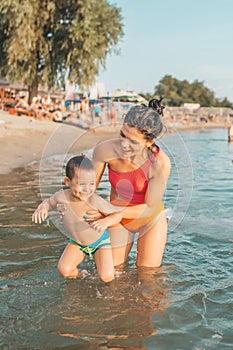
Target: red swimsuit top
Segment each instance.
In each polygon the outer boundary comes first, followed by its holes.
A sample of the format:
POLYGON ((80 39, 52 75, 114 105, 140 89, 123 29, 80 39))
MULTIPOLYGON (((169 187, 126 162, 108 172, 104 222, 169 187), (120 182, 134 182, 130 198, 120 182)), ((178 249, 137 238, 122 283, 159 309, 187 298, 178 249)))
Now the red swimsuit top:
POLYGON ((145 203, 145 198, 148 185, 148 174, 150 167, 154 160, 157 156, 160 150, 158 145, 156 151, 152 155, 151 159, 146 160, 144 164, 138 168, 134 170, 127 172, 120 172, 112 170, 108 164, 109 174, 109 180, 112 187, 119 196, 122 199, 131 204, 141 204, 145 203))

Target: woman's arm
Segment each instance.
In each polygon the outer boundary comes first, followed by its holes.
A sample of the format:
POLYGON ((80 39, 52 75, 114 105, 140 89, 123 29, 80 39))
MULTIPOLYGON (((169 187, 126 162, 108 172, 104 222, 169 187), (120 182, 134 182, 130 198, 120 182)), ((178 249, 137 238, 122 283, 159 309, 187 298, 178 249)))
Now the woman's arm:
POLYGON ((102 146, 99 142, 95 148, 93 154, 93 163, 95 167, 96 171, 96 186, 97 188, 104 172, 106 165, 106 163, 104 159, 103 150, 103 144, 102 146))
POLYGON ((122 208, 113 206, 113 205, 105 200, 105 199, 98 195, 94 194, 90 200, 89 199, 88 203, 90 206, 95 208, 96 209, 92 211, 88 211, 84 217, 85 221, 89 223, 92 228, 100 232, 105 229, 109 227, 119 223, 122 219, 122 215, 120 211, 120 209, 122 208), (88 219, 90 215, 95 215, 95 219, 88 219))
POLYGON ((169 157, 162 151, 161 150, 156 160, 153 164, 151 170, 151 177, 149 181, 148 187, 146 195, 146 202, 149 207, 157 204, 162 201, 166 188, 171 168, 171 163, 169 157))
MULTIPOLYGON (((140 204, 132 207, 122 206, 117 206, 110 203, 101 197, 97 195, 93 195, 91 203, 90 202, 91 206, 95 208, 94 210, 89 210, 87 213, 87 221, 90 221, 95 220, 101 218, 98 213, 102 214, 102 218, 104 216, 108 216, 115 213, 119 213, 125 218, 132 218, 132 214, 134 219, 134 217, 140 216, 147 208, 147 215, 145 216, 149 216, 148 210, 150 210, 146 204, 140 204)), ((153 213, 154 209, 154 208, 155 207, 151 208, 151 213, 153 213)))
POLYGON ((99 232, 103 231, 103 230, 107 229, 107 228, 119 223, 122 219, 122 217, 121 213, 112 213, 105 217, 94 221, 89 223, 92 228, 99 232))

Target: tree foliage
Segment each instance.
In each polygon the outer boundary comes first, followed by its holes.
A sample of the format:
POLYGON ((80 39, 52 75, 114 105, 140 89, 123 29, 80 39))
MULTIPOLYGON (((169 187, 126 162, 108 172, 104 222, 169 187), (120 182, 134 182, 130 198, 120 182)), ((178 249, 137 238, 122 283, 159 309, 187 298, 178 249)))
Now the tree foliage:
POLYGON ((233 105, 226 97, 222 100, 215 98, 214 92, 207 88, 204 83, 196 80, 190 84, 186 79, 182 81, 175 78, 170 75, 165 75, 159 82, 155 87, 154 94, 142 94, 145 98, 149 99, 155 96, 164 96, 167 105, 174 106, 180 106, 185 103, 197 103, 203 106, 208 107, 212 106, 219 107, 233 107, 233 105))
POLYGON ((49 87, 59 86, 68 74, 70 82, 78 83, 80 87, 91 84, 99 71, 100 67, 104 67, 107 54, 111 52, 123 35, 122 19, 120 9, 113 5, 109 4, 107 0, 7 0, 0 0, 0 42, 2 49, 0 53, 0 72, 8 78, 11 82, 22 81, 28 86, 32 96, 37 92, 38 84, 40 83, 49 87))
MULTIPOLYGON (((198 103, 202 106, 210 107, 211 106, 222 106, 223 102, 216 98, 213 91, 206 87, 203 82, 196 80, 190 84, 186 79, 182 81, 172 77, 171 75, 165 75, 159 82, 159 84, 155 86, 155 89, 154 93, 166 97, 169 105, 175 106, 179 106, 185 103, 198 103)), ((232 106, 231 102, 224 98, 224 106, 228 107, 232 106)))

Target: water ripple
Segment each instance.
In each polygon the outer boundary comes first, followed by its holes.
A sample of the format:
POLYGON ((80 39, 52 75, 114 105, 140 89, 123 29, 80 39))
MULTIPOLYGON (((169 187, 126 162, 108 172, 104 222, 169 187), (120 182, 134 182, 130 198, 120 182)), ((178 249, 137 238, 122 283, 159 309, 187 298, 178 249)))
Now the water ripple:
MULTIPOLYGON (((134 245, 129 259, 124 267, 118 269, 116 281, 106 285, 99 281, 93 262, 86 260, 80 266, 90 272, 91 276, 75 281, 63 279, 57 272, 57 262, 66 244, 66 238, 57 228, 59 224, 59 217, 40 226, 31 223, 31 215, 41 199, 41 194, 46 197, 62 186, 62 176, 61 163, 64 159, 59 156, 48 158, 43 165, 44 180, 39 184, 38 164, 33 163, 26 169, 21 168, 8 175, 1 175, 0 208, 1 277, 0 286, 2 304, 1 313, 2 324, 1 333, 1 347, 7 349, 74 349, 93 350, 106 348, 177 350, 205 350, 210 349, 223 350, 232 349, 233 268, 232 231, 232 168, 233 150, 226 145, 225 130, 197 131, 166 137, 161 145, 170 154, 173 167, 165 197, 165 204, 170 211, 169 230, 163 265, 160 269, 135 269, 136 245, 134 245)), ((107 199, 110 187, 105 173, 97 192, 107 199)))

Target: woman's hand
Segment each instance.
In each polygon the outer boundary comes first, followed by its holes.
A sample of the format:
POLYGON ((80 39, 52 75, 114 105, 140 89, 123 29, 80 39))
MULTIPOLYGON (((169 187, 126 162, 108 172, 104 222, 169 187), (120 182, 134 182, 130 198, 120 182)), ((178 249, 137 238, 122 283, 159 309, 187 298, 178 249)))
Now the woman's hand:
POLYGON ((105 219, 101 219, 91 222, 90 225, 91 227, 98 232, 102 232, 107 228, 109 227, 109 223, 107 219, 106 221, 107 218, 103 218, 105 219))
POLYGON ((100 219, 104 218, 105 216, 97 210, 90 210, 83 216, 85 217, 83 217, 85 221, 89 223, 100 219))
POLYGON ((109 227, 114 225, 120 222, 122 218, 122 217, 121 213, 113 213, 115 214, 110 214, 110 215, 105 217, 101 219, 99 219, 89 223, 91 227, 95 230, 99 232, 101 232, 108 228, 109 227))

